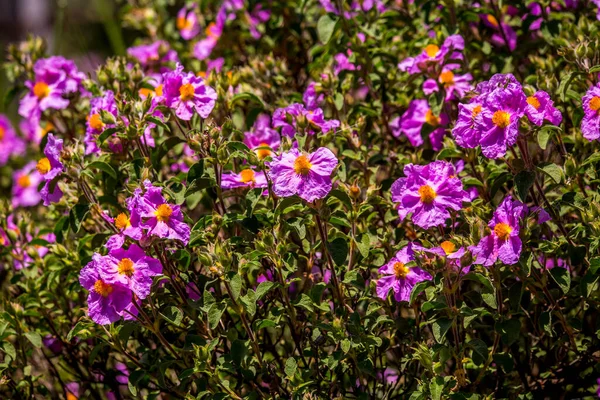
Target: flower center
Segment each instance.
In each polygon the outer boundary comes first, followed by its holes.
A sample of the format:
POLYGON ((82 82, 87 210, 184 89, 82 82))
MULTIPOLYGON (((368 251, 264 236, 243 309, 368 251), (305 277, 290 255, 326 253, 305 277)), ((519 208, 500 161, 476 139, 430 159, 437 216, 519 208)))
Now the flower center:
POLYGON ((17 180, 17 185, 23 188, 26 188, 30 186, 31 185, 31 181, 28 175, 21 175, 17 180))
POLYGON ((188 30, 192 28, 193 22, 192 20, 188 19, 185 17, 179 17, 176 22, 177 28, 180 30, 188 30))
POLYGON ((217 36, 216 32, 213 31, 216 26, 217 25, 213 22, 212 24, 211 22, 205 30, 205 34, 209 37, 217 37, 217 36))
POLYGON ((454 75, 452 71, 444 71, 440 74, 439 78, 439 82, 446 86, 446 87, 451 85, 454 84, 454 75))
POLYGON ((2 141, 5 135, 5 130, 4 128, 0 126, 0 141, 2 141))
POLYGON ((596 96, 595 96, 590 100, 589 105, 590 109, 598 112, 600 109, 600 97, 596 96))
POLYGON ((452 254, 452 253, 456 252, 456 247, 454 243, 450 241, 443 241, 440 246, 444 251, 446 255, 452 254))
POLYGON ((123 230, 127 228, 132 225, 131 224, 130 220, 128 217, 125 213, 121 213, 116 217, 115 221, 115 225, 119 230, 123 230))
POLYGON ((122 275, 126 275, 129 277, 133 276, 134 270, 134 263, 131 259, 127 258, 124 258, 119 261, 118 266, 117 264, 118 273, 122 275))
POLYGON ((541 105, 538 99, 534 96, 528 96, 526 100, 528 104, 535 108, 537 110, 539 109, 541 105))
MULTIPOLYGON (((264 148, 266 149, 260 149, 256 150, 257 156, 260 160, 262 160, 267 157, 271 155, 271 151, 272 150, 264 148)), ((266 143, 262 143, 258 146, 261 147, 268 147, 270 146, 266 143)))
POLYGON ((94 291, 99 294, 103 297, 107 297, 112 293, 113 289, 112 285, 107 283, 106 283, 100 279, 99 279, 95 282, 94 287, 94 291))
POLYGON ((154 93, 151 89, 145 88, 140 88, 139 91, 139 95, 142 97, 146 97, 150 96, 154 93))
POLYGON ((431 110, 427 110, 425 117, 425 122, 434 127, 435 127, 439 126, 440 122, 440 118, 434 115, 432 111, 431 110))
POLYGON ((492 115, 492 120, 493 124, 500 128, 504 129, 505 128, 510 124, 510 115, 508 112, 504 111, 497 111, 492 115))
POLYGON ((512 231, 513 230, 511 226, 505 223, 498 223, 494 228, 494 232, 500 240, 506 241, 509 238, 512 231))
POLYGON ((155 89, 155 92, 157 96, 162 97, 163 95, 163 84, 159 84, 155 89))
POLYGON ((251 182, 255 182, 255 173, 253 170, 249 169, 245 169, 240 172, 240 176, 241 182, 246 183, 251 182))
POLYGON ((393 266, 395 276, 399 279, 405 279, 409 272, 409 268, 405 266, 405 264, 401 262, 395 262, 393 266))
POLYGON ((495 27, 498 27, 499 25, 498 21, 494 15, 488 14, 487 17, 487 21, 492 25, 495 27))
POLYGON ((480 105, 478 105, 474 107, 472 111, 472 117, 473 119, 477 117, 481 112, 482 110, 482 106, 480 105))
POLYGON ((96 113, 93 114, 89 116, 88 122, 91 128, 97 131, 102 131, 104 127, 104 124, 101 119, 100 114, 96 113))
POLYGON ((296 173, 297 174, 302 175, 306 175, 309 173, 312 166, 308 159, 305 155, 301 155, 295 160, 294 165, 294 169, 296 173))
POLYGON ((167 204, 160 204, 155 212, 155 215, 158 220, 164 222, 168 222, 171 215, 173 211, 171 207, 167 204))
POLYGON ((427 185, 423 185, 418 189, 418 193, 420 196, 421 202, 426 204, 430 204, 433 202, 437 195, 435 191, 431 186, 427 185))
POLYGON ((434 44, 429 44, 424 49, 428 57, 432 58, 436 56, 439 52, 439 50, 440 50, 438 46, 434 44))
POLYGON ((50 94, 50 89, 48 85, 44 82, 38 82, 34 85, 33 90, 33 92, 36 97, 40 100, 44 99, 46 97, 50 94))
POLYGON ((50 171, 51 167, 49 159, 45 157, 39 160, 36 166, 36 168, 40 174, 44 175, 50 171))
POLYGON ((193 99, 195 95, 195 89, 193 85, 189 83, 180 86, 179 90, 180 94, 180 99, 183 101, 188 101, 193 99))

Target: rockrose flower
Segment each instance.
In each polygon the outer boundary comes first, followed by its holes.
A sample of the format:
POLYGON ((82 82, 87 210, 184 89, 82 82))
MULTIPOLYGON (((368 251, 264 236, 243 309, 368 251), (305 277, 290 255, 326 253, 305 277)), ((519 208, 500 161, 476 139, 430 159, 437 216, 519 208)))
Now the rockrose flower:
POLYGON ((417 252, 423 252, 427 254, 443 258, 447 260, 447 265, 454 271, 460 273, 465 273, 468 268, 461 267, 460 260, 465 253, 465 249, 462 247, 457 247, 455 243, 451 241, 443 241, 439 246, 430 248, 424 247, 418 244, 413 244, 413 250, 417 252))
POLYGON ((221 187, 226 190, 243 187, 260 188, 265 188, 269 186, 264 172, 260 171, 255 171, 249 168, 243 170, 239 173, 229 172, 222 174, 221 187))
POLYGON ((9 119, 4 115, 0 113, 0 166, 5 165, 12 155, 22 155, 25 151, 25 143, 15 132, 9 119))
POLYGON ((275 129, 271 128, 271 120, 269 116, 265 114, 261 114, 257 118, 251 131, 245 133, 244 142, 250 149, 255 151, 259 159, 262 160, 267 157, 272 155, 272 152, 277 150, 279 148, 281 141, 279 133, 275 129))
POLYGON ((485 25, 491 28, 495 31, 491 38, 491 42, 495 45, 499 47, 503 47, 504 46, 508 47, 510 51, 515 51, 517 44, 517 35, 515 31, 511 26, 504 22, 499 22, 495 16, 490 14, 483 14, 480 16, 485 25))
POLYGON ((583 137, 590 141, 600 139, 600 83, 599 83, 588 90, 582 100, 584 112, 584 116, 581 123, 581 128, 583 137))
POLYGON ((20 206, 25 207, 35 206, 41 201, 41 196, 37 189, 43 179, 41 175, 37 170, 35 161, 31 161, 21 169, 14 172, 13 176, 12 199, 12 206, 16 208, 20 206))
MULTIPOLYGON (((318 94, 316 88, 317 82, 311 82, 308 86, 303 94, 303 102, 305 105, 306 109, 310 110, 314 110, 320 107, 324 100, 324 93, 318 94)), ((324 75, 325 77, 328 75, 324 75)))
POLYGON ((560 125, 562 118, 561 112, 555 108, 553 102, 548 94, 544 91, 539 90, 533 95, 526 98, 527 104, 525 108, 525 113, 530 121, 540 127, 545 119, 554 125, 560 125))
POLYGON ((217 44, 220 37, 221 37, 226 20, 226 18, 222 12, 217 15, 217 21, 209 24, 205 31, 206 37, 195 44, 192 52, 193 56, 199 60, 204 60, 208 58, 217 44))
POLYGON ((170 70, 164 65, 169 62, 174 62, 178 61, 177 52, 169 47, 168 42, 160 40, 149 44, 138 45, 127 49, 127 54, 136 59, 144 69, 146 71, 165 72, 170 70))
POLYGON ((178 12, 177 16, 176 25, 183 39, 189 40, 196 36, 200 32, 200 28, 197 14, 196 13, 197 7, 184 7, 178 12))
MULTIPOLYGON (((85 153, 87 154, 98 153, 100 150, 97 145, 97 137, 106 129, 114 127, 114 124, 106 124, 102 121, 101 112, 103 111, 111 115, 116 119, 118 116, 118 111, 113 92, 109 90, 107 90, 102 97, 93 98, 90 102, 90 112, 87 117, 86 128, 86 134, 84 140, 86 147, 85 153)), ((111 150, 116 150, 112 145, 111 150)))
POLYGON ((448 36, 441 47, 435 44, 428 44, 419 55, 415 57, 409 57, 405 59, 398 64, 398 68, 402 71, 406 71, 410 74, 414 74, 422 72, 427 72, 431 70, 431 67, 438 65, 444 62, 448 59, 458 60, 463 58, 461 51, 464 51, 464 39, 459 34, 448 36))
POLYGON ((457 144, 464 148, 473 148, 478 146, 481 136, 481 117, 482 105, 476 102, 474 102, 467 104, 458 104, 458 118, 451 132, 457 144))
POLYGON ((521 254, 522 243, 519 236, 521 220, 527 212, 527 207, 519 201, 513 200, 510 196, 505 198, 495 211, 492 219, 488 225, 491 230, 491 234, 481 239, 478 245, 472 247, 471 250, 476 259, 473 263, 491 267, 499 258, 502 263, 509 265, 517 263, 521 254))
POLYGON ((119 320, 124 313, 124 310, 132 303, 132 292, 128 287, 117 284, 111 284, 101 277, 100 272, 100 265, 102 256, 96 253, 93 257, 93 260, 89 263, 81 270, 79 278, 80 283, 85 289, 89 291, 87 302, 88 302, 88 314, 93 321, 101 325, 105 325, 119 320))
POLYGON ((305 129, 308 135, 313 135, 318 130, 326 133, 339 127, 341 123, 336 119, 326 120, 322 108, 316 108, 313 110, 307 110, 301 103, 294 103, 284 108, 276 109, 273 114, 273 127, 277 128, 282 127, 281 132, 283 136, 294 137, 298 131, 305 129))
POLYGON ((44 137, 50 132, 55 132, 55 126, 51 123, 47 121, 41 123, 35 119, 24 119, 19 122, 19 126, 27 141, 39 144, 44 137))
POLYGON ((204 80, 191 72, 185 73, 182 66, 178 65, 175 71, 169 72, 164 74, 164 85, 163 89, 165 105, 175 110, 177 117, 183 120, 190 120, 196 111, 202 118, 207 118, 213 110, 217 96, 216 92, 210 87, 204 84, 204 80))
POLYGON ((119 213, 116 218, 112 221, 119 232, 112 236, 107 240, 106 247, 111 250, 117 249, 122 247, 126 237, 136 240, 142 239, 143 235, 143 231, 141 227, 141 218, 138 209, 139 202, 141 201, 141 189, 137 188, 134 195, 126 200, 129 215, 125 212, 119 213))
POLYGON ((470 83, 473 79, 470 73, 459 75, 455 74, 450 67, 445 67, 440 74, 437 80, 431 79, 426 80, 423 85, 423 90, 426 95, 439 91, 442 86, 445 92, 445 100, 448 101, 461 98, 472 88, 470 83))
POLYGON ((153 186, 147 179, 144 183, 146 190, 138 205, 138 210, 143 220, 141 226, 148 230, 147 235, 154 235, 161 238, 180 240, 185 245, 188 243, 190 235, 190 227, 184 222, 184 218, 179 206, 167 203, 161 192, 161 188, 153 186))
POLYGON ((97 258, 96 262, 104 282, 108 284, 123 286, 128 288, 141 299, 146 298, 150 293, 152 282, 152 277, 162 274, 163 267, 159 260, 146 255, 144 251, 137 244, 132 244, 127 250, 123 249, 117 249, 111 250, 107 256, 97 258))
POLYGON ((419 282, 431 279, 431 275, 425 271, 417 267, 409 267, 406 265, 415 260, 412 244, 410 244, 401 250, 386 264, 378 269, 378 273, 383 276, 378 279, 376 285, 376 290, 377 296, 383 300, 386 299, 391 289, 393 289, 394 297, 397 301, 409 301, 411 292, 414 286, 419 282))
POLYGON ((49 206, 51 203, 59 201, 63 194, 56 182, 51 182, 63 172, 64 166, 60 160, 60 156, 63 146, 63 139, 56 139, 53 134, 49 133, 47 143, 44 151, 45 157, 40 159, 37 164, 36 168, 46 182, 40 193, 45 206, 49 206))
POLYGON ((435 226, 443 225, 450 216, 449 209, 460 210, 463 202, 469 202, 468 194, 463 188, 461 181, 456 175, 455 166, 445 161, 436 161, 424 166, 409 164, 404 167, 405 178, 400 178, 394 182, 391 188, 392 200, 398 203, 398 213, 401 220, 405 219, 408 214, 412 213, 412 222, 421 228, 428 229, 435 226))
POLYGON ((338 163, 336 156, 328 148, 322 147, 311 153, 304 153, 294 149, 284 153, 279 156, 274 158, 270 165, 269 177, 271 178, 273 191, 277 196, 284 197, 288 197, 297 194, 303 199, 309 202, 323 198, 329 193, 332 187, 331 175, 338 163))
POLYGON ((424 144, 421 134, 424 125, 431 130, 429 137, 432 147, 436 151, 440 150, 443 146, 442 139, 445 133, 445 128, 450 120, 443 112, 440 116, 436 116, 431 110, 428 103, 425 99, 412 100, 407 110, 402 116, 396 118, 389 123, 392 130, 392 134, 397 137, 404 133, 413 147, 418 147, 424 144))

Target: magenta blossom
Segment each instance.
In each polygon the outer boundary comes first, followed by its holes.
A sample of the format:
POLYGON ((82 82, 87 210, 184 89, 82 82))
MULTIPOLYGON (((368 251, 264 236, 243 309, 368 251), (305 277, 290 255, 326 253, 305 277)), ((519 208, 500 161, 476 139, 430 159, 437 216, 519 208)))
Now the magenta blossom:
POLYGON ((440 74, 437 80, 431 79, 426 80, 423 85, 423 92, 427 95, 439 91, 442 87, 445 92, 445 101, 462 98, 472 87, 470 83, 473 79, 470 73, 459 75, 455 74, 449 67, 445 67, 440 74))
MULTIPOLYGON (((118 116, 118 111, 113 91, 107 90, 102 97, 93 98, 90 102, 90 112, 87 117, 86 128, 86 134, 84 140, 86 146, 85 153, 86 155, 100 152, 97 142, 97 137, 106 129, 115 127, 116 125, 111 123, 107 124, 103 123, 101 113, 103 112, 114 117, 115 121, 118 116)), ((118 150, 115 144, 111 145, 111 150, 118 150)), ((113 134, 113 139, 117 136, 113 134)))
POLYGON ((0 167, 6 164, 11 156, 15 155, 20 156, 25 152, 25 143, 15 132, 9 119, 4 115, 0 113, 0 167))
POLYGON ((187 73, 183 72, 183 66, 178 65, 175 71, 164 74, 164 86, 163 91, 166 105, 174 110, 177 117, 183 120, 190 120, 195 112, 199 114, 202 118, 207 118, 213 110, 217 96, 216 92, 210 87, 205 84, 203 79, 195 75, 191 72, 187 73))
POLYGON ((107 240, 106 247, 111 250, 117 249, 122 247, 126 237, 136 240, 142 239, 143 235, 143 231, 140 225, 141 223, 141 218, 138 210, 138 206, 141 200, 141 189, 137 188, 134 195, 126 200, 129 214, 122 212, 112 221, 118 231, 118 233, 112 236, 107 240))
POLYGON ((582 100, 584 115, 581 124, 581 130, 584 138, 590 141, 600 139, 600 82, 598 84, 589 88, 582 100))
POLYGON ((392 200, 398 203, 398 212, 401 220, 405 219, 408 214, 412 212, 412 221, 418 226, 425 229, 445 224, 446 219, 450 218, 449 209, 460 210, 463 202, 469 202, 468 194, 463 189, 462 183, 456 175, 455 167, 451 163, 444 161, 436 161, 424 166, 409 164, 404 167, 405 178, 400 178, 394 182, 391 188, 392 200))
POLYGON ((21 169, 14 172, 13 176, 12 199, 12 203, 13 207, 28 207, 37 205, 41 200, 41 196, 37 189, 39 185, 43 180, 43 176, 36 170, 36 161, 31 161, 21 169))
POLYGON ((128 287, 118 284, 111 284, 107 282, 101 276, 101 272, 102 256, 97 253, 93 255, 93 260, 89 263, 81 270, 79 278, 80 283, 85 289, 89 291, 88 298, 88 314, 94 322, 103 325, 109 324, 119 320, 123 314, 125 309, 132 303, 132 292, 128 287))
POLYGON ((273 191, 277 196, 284 197, 289 197, 297 194, 303 199, 309 202, 323 198, 329 193, 332 187, 331 174, 338 164, 338 160, 329 148, 321 147, 313 153, 302 153, 296 149, 292 149, 273 159, 269 166, 271 169, 269 173, 273 186, 273 191))
POLYGON ((205 30, 206 37, 195 44, 192 52, 194 56, 199 60, 204 60, 211 56, 213 50, 216 46, 222 34, 225 22, 225 19, 219 19, 220 14, 218 14, 217 22, 211 23, 205 30))
POLYGON ((458 104, 459 111, 457 120, 452 130, 452 134, 458 145, 465 148, 473 148, 478 146, 481 136, 481 117, 482 105, 475 102, 472 102, 468 104, 458 104))
POLYGON ((443 241, 438 247, 427 248, 415 243, 413 245, 413 251, 427 253, 425 254, 436 256, 447 260, 447 264, 454 272, 461 273, 465 273, 466 271, 461 265, 460 259, 465 255, 465 248, 461 247, 457 248, 456 244, 451 241, 443 241))
POLYGON ((542 126, 544 119, 555 125, 560 125, 562 119, 562 115, 560 111, 554 107, 554 104, 549 95, 544 91, 539 90, 533 95, 526 98, 527 105, 525 109, 525 113, 531 122, 538 126, 542 126))
POLYGON ((178 12, 177 16, 176 25, 183 39, 189 40, 195 37, 200 31, 200 27, 197 14, 197 7, 184 7, 178 12))
POLYGON ((44 151, 45 157, 39 160, 36 166, 37 171, 41 174, 46 182, 40 193, 46 207, 53 203, 59 201, 63 194, 55 180, 64 170, 64 166, 60 160, 60 156, 62 151, 63 143, 63 139, 56 139, 53 134, 49 133, 47 143, 44 151))
POLYGON ((481 14, 480 17, 484 23, 486 25, 491 28, 495 31, 491 38, 492 43, 497 46, 500 47, 507 46, 511 52, 516 49, 517 41, 517 34, 511 26, 504 22, 499 22, 496 17, 490 14, 481 14))
POLYGON ((271 128, 271 118, 266 114, 260 114, 257 118, 250 132, 245 132, 244 142, 250 149, 255 151, 259 159, 261 160, 272 155, 272 152, 278 150, 281 142, 280 136, 276 129, 271 128))
POLYGON ((107 256, 97 258, 96 262, 102 278, 105 283, 127 287, 140 299, 146 298, 150 293, 152 282, 152 277, 162 274, 163 267, 159 260, 146 255, 142 249, 134 243, 127 250, 123 249, 117 249, 111 250, 107 256))
POLYGON ((143 220, 141 226, 148 230, 148 235, 154 235, 161 238, 180 240, 185 245, 188 243, 190 235, 190 228, 184 221, 183 214, 180 209, 180 206, 176 205, 168 204, 161 193, 161 188, 153 186, 150 181, 146 180, 144 184, 146 190, 139 202, 138 209, 143 220))
POLYGON ((434 66, 442 64, 449 60, 461 60, 463 57, 461 52, 464 50, 464 39, 459 34, 448 36, 441 47, 435 44, 428 44, 419 55, 415 57, 409 57, 405 59, 398 64, 398 68, 402 71, 406 71, 410 74, 414 74, 422 72, 430 72, 434 66))
POLYGON ((314 110, 320 107, 324 99, 324 93, 318 94, 316 88, 316 82, 311 82, 308 86, 303 94, 303 101, 307 110, 314 110))
POLYGON ((137 60, 146 72, 165 72, 169 70, 165 65, 166 63, 178 61, 176 50, 170 49, 168 42, 160 40, 152 43, 135 46, 127 49, 127 54, 137 60))
POLYGON ((378 273, 383 276, 378 279, 376 285, 377 296, 382 300, 386 300, 391 288, 393 291, 395 300, 399 302, 404 301, 409 301, 411 292, 415 285, 419 282, 431 279, 431 275, 425 271, 417 267, 410 267, 406 265, 415 261, 412 243, 401 250, 386 264, 378 269, 378 273))
POLYGON ((478 245, 471 247, 471 251, 476 258, 474 264, 481 264, 487 267, 492 266, 499 258, 502 263, 509 265, 516 264, 519 259, 522 246, 522 242, 519 236, 521 222, 528 210, 526 205, 508 196, 503 201, 496 210, 492 219, 488 225, 491 230, 491 234, 481 239, 478 245))
POLYGON ((325 119, 323 111, 320 107, 313 110, 307 110, 301 103, 294 103, 284 108, 279 108, 274 111, 273 116, 273 126, 277 128, 282 127, 281 132, 283 136, 294 137, 300 129, 305 128, 307 133, 311 135, 315 134, 315 130, 327 133, 334 130, 340 126, 340 121, 333 119, 329 120, 325 119), (291 118, 291 124, 288 119, 291 118))
POLYGON ((269 186, 264 172, 260 171, 255 171, 249 168, 243 170, 239 173, 228 172, 222 174, 221 187, 226 190, 243 187, 258 188, 265 188, 269 186))
POLYGON ((424 127, 431 131, 429 138, 433 149, 438 152, 443 146, 442 139, 446 132, 445 128, 450 120, 444 112, 439 116, 435 115, 430 108, 427 100, 421 99, 411 101, 407 110, 402 116, 396 118, 389 123, 392 130, 392 134, 397 137, 404 133, 413 147, 420 147, 424 142, 421 133, 424 127))

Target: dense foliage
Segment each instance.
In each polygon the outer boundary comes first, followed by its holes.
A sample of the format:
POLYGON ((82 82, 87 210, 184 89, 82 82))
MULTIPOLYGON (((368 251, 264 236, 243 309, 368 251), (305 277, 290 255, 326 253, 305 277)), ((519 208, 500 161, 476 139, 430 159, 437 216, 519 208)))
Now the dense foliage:
POLYGON ((0 395, 4 398, 135 398, 186 399, 332 398, 383 399, 582 398, 595 396, 600 375, 600 269, 599 242, 600 35, 596 1, 400 1, 385 0, 221 1, 130 0, 121 2, 117 16, 123 29, 137 33, 126 54, 113 56, 87 75, 70 59, 46 53, 44 41, 35 37, 9 47, 4 68, 14 88, 5 95, 4 105, 14 104, 19 115, 0 115, 0 257, 2 289, 0 321, 0 395))

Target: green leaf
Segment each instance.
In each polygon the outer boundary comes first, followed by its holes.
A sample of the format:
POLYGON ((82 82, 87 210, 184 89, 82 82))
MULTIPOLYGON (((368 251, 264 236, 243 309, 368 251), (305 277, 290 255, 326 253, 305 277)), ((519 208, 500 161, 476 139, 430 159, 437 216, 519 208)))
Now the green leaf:
POLYGON ((256 289, 256 294, 257 300, 261 299, 275 284, 269 281, 265 281, 260 283, 256 289))
POLYGON ((241 292, 242 286, 242 280, 240 275, 236 273, 231 280, 230 283, 233 299, 236 300, 239 298, 241 292))
POLYGON ((550 273, 552 277, 562 290, 565 294, 569 291, 571 282, 571 278, 569 270, 565 268, 558 267, 550 269, 550 273))
POLYGON ((16 359, 16 350, 13 344, 7 341, 3 342, 5 343, 2 343, 3 350, 7 355, 11 357, 12 361, 16 359))
POLYGON ((346 339, 343 339, 341 342, 341 347, 343 352, 346 354, 348 353, 351 347, 351 343, 350 340, 346 339))
POLYGON ((208 311, 208 317, 209 325, 211 329, 215 329, 218 325, 223 313, 225 309, 226 308, 224 304, 221 303, 212 305, 208 311))
POLYGON ((284 371, 286 375, 286 376, 291 377, 295 374, 297 368, 297 364, 296 360, 292 357, 291 357, 286 360, 285 365, 284 371))
POLYGON ((525 202, 530 188, 533 186, 535 179, 535 173, 526 170, 520 172, 516 175, 514 179, 515 185, 517 189, 517 193, 520 199, 525 202))
POLYGON ((96 161, 89 163, 86 168, 87 169, 98 169, 106 173, 114 179, 117 180, 117 174, 112 166, 105 162, 101 161, 96 161))
POLYGON ((506 321, 500 322, 496 324, 496 331, 501 334, 502 340, 508 347, 513 343, 519 338, 521 326, 521 322, 517 319, 511 319, 506 321))
POLYGON ((231 151, 237 151, 248 152, 250 151, 248 147, 244 143, 236 141, 231 141, 226 143, 227 148, 231 151))
POLYGON ((545 311, 540 314, 539 321, 539 325, 541 329, 547 333, 551 337, 553 336, 552 323, 552 319, 551 312, 549 311, 545 311))
POLYGON ((69 214, 69 219, 71 228, 75 233, 79 232, 81 224, 85 219, 88 213, 90 208, 89 204, 76 204, 71 210, 69 214))
POLYGON ((429 280, 425 280, 417 283, 413 288, 410 295, 409 304, 412 305, 417 297, 424 289, 428 287, 433 283, 429 280))
POLYGON ((37 348, 41 348, 42 346, 42 339, 40 335, 36 332, 26 332, 25 335, 28 340, 37 348))
POLYGON ((487 360, 489 355, 488 348, 485 342, 480 339, 474 339, 468 342, 468 346, 473 349, 473 353, 472 358, 474 363, 479 366, 484 364, 487 360))
POLYGON ((452 325, 453 321, 447 318, 440 318, 434 321, 432 325, 432 329, 435 340, 439 343, 443 342, 444 337, 452 325))
POLYGON ((363 258, 367 258, 369 254, 370 246, 370 238, 368 234, 363 234, 359 237, 361 238, 355 242, 357 247, 363 258))
POLYGON ((187 175, 186 181, 188 185, 195 181, 195 180, 200 178, 203 176, 204 172, 204 161, 202 158, 200 161, 190 167, 190 168, 187 175))
POLYGON ((71 342, 74 337, 78 337, 82 339, 86 339, 91 336, 91 334, 89 330, 88 331, 89 323, 85 321, 80 321, 71 329, 66 338, 67 342, 71 342))
POLYGON ((168 306, 163 313, 161 311, 161 315, 169 322, 175 325, 175 326, 179 326, 183 318, 183 311, 178 308, 174 306, 168 306))
POLYGON ((331 38, 335 30, 339 18, 332 18, 330 15, 326 14, 319 18, 317 25, 317 31, 319 39, 322 43, 327 44, 331 38))
POLYGON ((119 128, 115 127, 111 128, 109 128, 104 130, 99 136, 98 139, 98 143, 99 145, 103 144, 106 139, 111 136, 115 133, 119 131, 119 128))
POLYGON ((328 248, 332 258, 336 265, 339 266, 344 265, 349 252, 349 249, 347 240, 341 237, 339 237, 328 243, 328 248))
POLYGON ((430 381, 430 388, 431 396, 432 400, 440 400, 442 397, 443 391, 445 384, 445 382, 444 377, 440 376, 436 376, 433 380, 430 381))
POLYGON ((562 168, 557 165, 553 163, 550 163, 543 166, 538 166, 538 170, 549 176, 556 184, 558 184, 562 181, 563 173, 562 168))
POLYGON ((262 100, 255 94, 247 92, 242 92, 244 93, 239 93, 233 96, 233 97, 230 102, 230 105, 232 109, 236 104, 245 100, 248 100, 255 103, 261 107, 263 109, 265 109, 265 106, 262 100))

